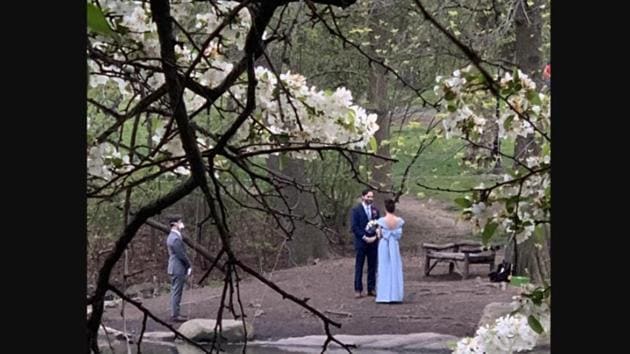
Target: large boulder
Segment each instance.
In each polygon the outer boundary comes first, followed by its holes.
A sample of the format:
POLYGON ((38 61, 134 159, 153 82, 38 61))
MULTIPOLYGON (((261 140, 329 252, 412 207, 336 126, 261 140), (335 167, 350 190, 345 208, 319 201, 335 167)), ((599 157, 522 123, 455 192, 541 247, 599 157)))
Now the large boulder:
POLYGON ((170 342, 174 341, 175 337, 175 333, 168 331, 158 331, 154 332, 148 332, 144 333, 143 338, 148 340, 159 341, 163 341, 170 342))
MULTIPOLYGON (((458 340, 456 336, 433 333, 413 333, 407 334, 355 335, 335 335, 335 338, 346 344, 353 344, 357 346, 356 352, 367 352, 375 354, 392 354, 402 352, 429 353, 450 353, 455 346, 458 340)), ((287 352, 314 353, 320 353, 322 349, 322 344, 326 341, 326 336, 320 335, 312 335, 310 336, 287 338, 274 341, 259 341, 251 342, 248 346, 255 347, 265 347, 270 348, 274 347, 287 352)), ((334 353, 342 353, 347 352, 336 343, 330 342, 327 352, 334 353)))
POLYGON ((510 303, 505 303, 493 302, 486 305, 484 309, 480 320, 478 324, 478 328, 484 325, 493 325, 498 318, 506 315, 516 310, 516 306, 510 303))
MULTIPOLYGON (((216 324, 216 320, 212 319, 191 319, 180 326, 178 330, 180 332, 187 337, 195 341, 210 342, 214 340, 214 336, 216 324)), ((239 320, 224 319, 222 321, 222 335, 225 339, 225 341, 233 343, 243 342, 245 338, 243 328, 243 322, 239 320)), ((247 339, 250 340, 253 338, 253 328, 251 324, 246 322, 247 335, 247 339)))

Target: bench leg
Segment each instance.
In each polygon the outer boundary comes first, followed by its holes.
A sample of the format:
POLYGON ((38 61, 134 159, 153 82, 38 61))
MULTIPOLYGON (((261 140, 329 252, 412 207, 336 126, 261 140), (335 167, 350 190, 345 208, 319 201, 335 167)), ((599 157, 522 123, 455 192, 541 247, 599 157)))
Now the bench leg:
POLYGON ((430 272, 430 258, 427 256, 425 256, 424 272, 425 276, 428 276, 430 272))
POLYGON ((452 260, 450 263, 449 261, 449 274, 452 274, 454 269, 455 264, 454 263, 452 260))
POLYGON ((463 278, 466 279, 468 278, 469 274, 469 260, 467 259, 465 259, 464 263, 463 278))
POLYGON ((495 267, 495 265, 494 261, 490 261, 489 264, 489 272, 493 272, 495 267))

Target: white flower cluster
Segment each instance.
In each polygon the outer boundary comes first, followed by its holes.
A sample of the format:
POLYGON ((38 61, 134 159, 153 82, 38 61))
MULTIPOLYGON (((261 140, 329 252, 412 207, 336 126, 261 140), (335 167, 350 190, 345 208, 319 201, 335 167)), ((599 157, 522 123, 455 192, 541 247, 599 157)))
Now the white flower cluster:
POLYGON ((486 325, 482 326, 476 331, 475 336, 461 339, 453 352, 455 354, 478 354, 482 353, 489 354, 500 354, 518 352, 530 350, 535 347, 540 337, 549 335, 551 319, 549 307, 547 303, 543 302, 539 305, 535 305, 530 299, 520 295, 513 304, 518 309, 516 314, 503 316, 498 318, 493 325, 486 325), (529 316, 533 316, 541 325, 543 331, 540 335, 532 329, 528 319, 529 316))
POLYGON ((464 338, 458 342, 455 354, 481 353, 490 354, 502 354, 523 351, 532 349, 535 345, 539 335, 531 329, 529 325, 526 317, 520 314, 512 316, 506 316, 498 318, 493 326, 485 325, 479 328, 473 338, 464 338))
MULTIPOLYGON (((266 129, 257 134, 254 142, 265 143, 273 143, 274 136, 286 136, 297 142, 309 143, 316 147, 317 143, 326 144, 345 144, 351 148, 361 148, 367 145, 368 141, 378 129, 376 122, 377 116, 373 114, 369 114, 361 107, 354 104, 351 92, 344 87, 340 87, 333 91, 322 91, 312 86, 308 86, 304 77, 298 74, 293 74, 289 72, 279 75, 280 83, 272 72, 262 67, 256 67, 256 76, 259 81, 256 92, 258 102, 256 111, 254 115, 261 117, 266 129)), ((254 124, 253 120, 239 132, 237 139, 248 135, 254 124)), ((300 153, 293 157, 311 158, 316 155, 300 153)))
POLYGON ((112 177, 112 171, 117 169, 121 171, 128 171, 130 168, 129 159, 129 155, 123 155, 110 144, 100 144, 89 149, 87 163, 87 171, 89 175, 103 179, 108 179, 112 177))
POLYGON ((367 223, 365 231, 369 231, 377 227, 378 225, 378 224, 377 220, 371 220, 367 223))
MULTIPOLYGON (((476 230, 481 231, 491 222, 510 234, 514 234, 518 242, 524 241, 534 233, 537 221, 549 220, 550 203, 550 142, 542 138, 541 131, 548 135, 550 128, 550 99, 547 95, 537 92, 535 83, 520 71, 505 74, 498 83, 500 92, 507 102, 501 102, 498 121, 494 115, 495 98, 488 88, 482 75, 476 68, 469 66, 461 70, 457 70, 449 77, 438 77, 434 91, 444 98, 442 102, 444 112, 438 115, 442 118, 443 130, 446 138, 464 137, 480 145, 485 145, 482 134, 492 123, 498 122, 500 139, 514 139, 518 136, 535 135, 537 144, 541 145, 538 154, 526 158, 524 164, 528 171, 518 169, 505 175, 503 182, 510 182, 494 189, 491 194, 483 199, 471 200, 472 205, 464 210, 464 215, 471 219, 476 230), (532 172, 527 178, 523 179, 522 174, 532 172)), ((483 184, 476 189, 484 189, 483 184)))
MULTIPOLYGON (((463 69, 454 71, 451 77, 436 77, 437 84, 434 88, 434 92, 439 96, 444 98, 442 103, 446 113, 439 115, 443 120, 444 131, 447 137, 471 136, 472 132, 480 134, 486 129, 486 125, 490 119, 483 117, 483 112, 495 112, 487 109, 492 107, 494 98, 491 92, 484 87, 485 79, 472 65, 463 69)), ((535 132, 533 124, 542 129, 549 128, 550 108, 550 101, 548 96, 536 91, 536 84, 522 72, 518 70, 514 76, 510 73, 505 73, 499 82, 501 94, 506 96, 507 103, 501 102, 501 113, 499 119, 500 138, 504 139, 530 135, 535 132), (528 118, 529 122, 524 118, 528 118)))
MULTIPOLYGON (((275 74, 265 68, 257 67, 256 72, 258 83, 256 90, 257 107, 249 120, 242 125, 230 143, 236 145, 244 141, 248 144, 247 152, 293 142, 308 144, 313 147, 334 144, 354 148, 364 148, 378 129, 376 114, 368 114, 365 109, 355 104, 350 91, 342 87, 332 91, 324 91, 308 85, 303 75, 287 72, 279 76, 280 82, 275 74)), ((94 90, 100 88, 118 88, 122 98, 117 107, 130 107, 130 100, 138 100, 140 96, 132 92, 146 83, 153 90, 165 83, 163 73, 150 68, 159 66, 160 49, 156 25, 152 20, 149 4, 143 1, 123 1, 107 0, 99 2, 121 39, 117 41, 98 35, 90 44, 120 63, 88 60, 90 87, 94 90), (143 65, 131 67, 130 62, 143 65)), ((222 29, 220 37, 213 40, 204 51, 204 57, 191 73, 191 77, 204 86, 214 87, 221 83, 235 66, 227 55, 243 48, 251 20, 247 9, 242 8, 235 19, 222 29)), ((232 1, 218 1, 214 5, 187 0, 173 2, 170 7, 173 17, 202 43, 224 21, 226 14, 240 4, 232 1)), ((108 179, 112 172, 125 164, 112 165, 110 161, 118 161, 95 156, 113 148, 107 141, 98 146, 90 146, 88 157, 89 173, 108 179)), ((244 101, 246 93, 246 77, 244 73, 222 98, 215 102, 215 106, 223 109, 223 118, 235 118, 239 111, 234 99, 244 101)), ((180 37, 175 48, 178 65, 186 69, 199 53, 176 28, 176 36, 180 37)), ((186 89, 183 96, 188 113, 196 111, 205 104, 206 99, 186 89)), ((171 156, 184 156, 179 138, 175 137, 161 147, 161 152, 171 156)), ((157 130, 152 140, 157 144, 162 138, 165 121, 159 120, 153 126, 157 130)), ((314 152, 291 152, 292 157, 307 159, 318 157, 314 152)), ((211 144, 206 141, 199 146, 204 149, 211 144)), ((94 130, 99 126, 91 123, 89 129, 94 130)), ((91 135, 95 136, 99 133, 90 131, 91 135)))

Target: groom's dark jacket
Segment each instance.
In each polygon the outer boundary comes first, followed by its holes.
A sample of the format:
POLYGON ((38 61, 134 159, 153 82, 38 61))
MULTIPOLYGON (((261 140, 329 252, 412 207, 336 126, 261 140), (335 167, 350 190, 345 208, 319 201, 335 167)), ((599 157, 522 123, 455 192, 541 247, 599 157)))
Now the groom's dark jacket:
MULTIPOLYGON (((355 248, 359 247, 363 247, 369 245, 361 239, 365 235, 370 236, 374 236, 374 231, 367 232, 365 229, 369 220, 362 203, 360 203, 352 209, 351 214, 351 229, 354 236, 354 244, 355 248)), ((379 210, 372 205, 371 206, 372 221, 378 219, 380 216, 379 210)), ((375 245, 376 243, 371 244, 375 245)))

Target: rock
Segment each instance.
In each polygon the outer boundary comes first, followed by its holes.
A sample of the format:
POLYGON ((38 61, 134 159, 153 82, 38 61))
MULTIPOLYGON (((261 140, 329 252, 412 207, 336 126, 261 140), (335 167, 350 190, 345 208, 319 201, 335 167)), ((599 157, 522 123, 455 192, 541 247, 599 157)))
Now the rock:
POLYGON ((512 312, 517 308, 511 303, 502 303, 494 302, 487 305, 484 309, 480 320, 477 327, 480 327, 487 324, 490 325, 494 324, 495 320, 512 312))
POLYGON ((98 332, 99 336, 103 336, 104 339, 107 340, 107 336, 110 340, 128 340, 130 341, 131 339, 129 334, 125 335, 122 331, 116 330, 116 329, 104 326, 100 326, 98 332))
POLYGON ((159 341, 174 341, 176 335, 172 332, 162 331, 157 331, 155 332, 148 332, 144 333, 143 337, 143 341, 145 339, 159 341))
MULTIPOLYGON (((416 352, 447 353, 451 352, 459 339, 455 336, 432 333, 411 333, 413 334, 393 335, 337 335, 334 337, 346 344, 353 344, 357 345, 357 352, 368 351, 371 353, 394 353, 404 351, 416 352)), ((300 352, 321 352, 321 347, 327 337, 318 335, 310 336, 280 339, 276 341, 262 341, 252 342, 248 345, 254 346, 275 347, 284 350, 294 350, 300 352)), ((342 348, 336 343, 329 343, 329 351, 335 353, 342 348)))
POLYGON ((176 346, 176 353, 181 354, 204 354, 204 351, 203 351, 196 347, 188 343, 184 342, 179 342, 175 344, 176 346))
POLYGON ((105 296, 104 295, 104 300, 113 300, 115 299, 119 297, 116 294, 109 290, 107 290, 105 296))
MULTIPOLYGON (((192 319, 182 324, 178 330, 187 337, 195 341, 205 341, 210 342, 214 340, 214 330, 217 322, 213 319, 192 319)), ((222 322, 222 335, 227 342, 244 342, 243 323, 239 320, 223 319, 222 322)), ((253 328, 251 324, 246 322, 247 335, 247 339, 250 340, 253 338, 253 328)))
POLYGON ((104 303, 104 307, 107 308, 116 308, 122 301, 122 299, 117 299, 113 300, 105 300, 104 303))
POLYGON ((148 298, 152 297, 155 291, 155 287, 154 284, 147 282, 138 284, 128 287, 125 291, 125 295, 132 297, 137 297, 148 298))

